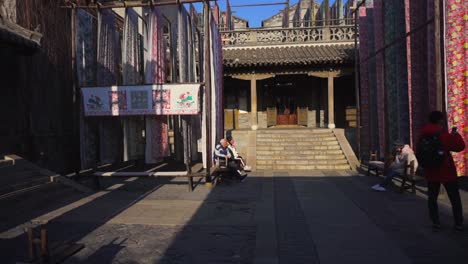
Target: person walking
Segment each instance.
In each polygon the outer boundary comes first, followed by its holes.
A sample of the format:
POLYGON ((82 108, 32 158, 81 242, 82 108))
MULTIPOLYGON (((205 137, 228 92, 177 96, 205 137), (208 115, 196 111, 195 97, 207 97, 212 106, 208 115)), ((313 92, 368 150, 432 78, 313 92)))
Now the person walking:
POLYGON ((432 222, 433 231, 437 231, 441 229, 437 200, 439 193, 441 184, 443 184, 446 190, 452 206, 452 210, 454 221, 454 228, 459 231, 463 231, 463 213, 459 190, 457 174, 455 164, 450 151, 459 152, 465 148, 464 140, 456 130, 456 128, 452 128, 451 134, 447 130, 445 114, 439 111, 432 111, 429 116, 429 122, 422 130, 417 147, 417 155, 421 165, 424 169, 424 176, 428 183, 428 203, 429 215, 432 222))

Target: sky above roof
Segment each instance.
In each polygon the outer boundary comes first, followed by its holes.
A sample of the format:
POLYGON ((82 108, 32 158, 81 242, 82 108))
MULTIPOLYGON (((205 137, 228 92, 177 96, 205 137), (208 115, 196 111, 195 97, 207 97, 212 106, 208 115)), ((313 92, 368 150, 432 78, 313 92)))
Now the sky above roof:
MULTIPOLYGON (((285 5, 262 6, 248 7, 232 7, 238 5, 255 4, 276 3, 287 2, 284 0, 229 0, 233 14, 238 17, 243 18, 249 21, 249 27, 260 27, 262 21, 276 14, 281 10, 285 8, 285 5)), ((218 4, 223 12, 226 10, 226 0, 218 0, 218 4)), ((202 4, 196 4, 196 9, 200 12, 202 4)), ((299 0, 290 0, 290 5, 296 4, 299 0)), ((321 3, 323 0, 317 0, 315 1, 321 3)), ((332 4, 336 1, 332 0, 329 2, 332 4)), ((214 3, 212 1, 212 6, 214 3)))

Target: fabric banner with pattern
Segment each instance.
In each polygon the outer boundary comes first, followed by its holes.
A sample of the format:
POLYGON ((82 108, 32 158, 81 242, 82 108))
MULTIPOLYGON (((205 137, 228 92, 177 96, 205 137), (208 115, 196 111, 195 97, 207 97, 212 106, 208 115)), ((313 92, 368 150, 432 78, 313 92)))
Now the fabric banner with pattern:
MULTIPOLYGON (((119 34, 116 29, 116 21, 115 14, 110 10, 103 9, 98 12, 98 33, 97 66, 97 86, 107 86, 117 84, 117 63, 120 59, 119 51, 121 47, 119 39, 119 34)), ((115 118, 104 118, 99 120, 100 154, 100 159, 101 163, 111 163, 121 161, 123 157, 123 131, 119 120, 115 118)))
MULTIPOLYGON (((79 87, 95 85, 96 78, 95 73, 96 71, 96 51, 95 47, 96 41, 96 29, 95 31, 96 22, 93 16, 86 11, 79 8, 76 13, 76 30, 75 34, 76 44, 76 67, 79 87)), ((93 120, 86 120, 84 117, 84 111, 82 106, 80 112, 80 150, 81 168, 83 169, 95 166, 98 159, 98 152, 96 147, 98 144, 97 123, 93 120)))
MULTIPOLYGON (((147 25, 145 29, 146 38, 145 39, 146 52, 145 57, 145 82, 161 84, 165 82, 166 78, 165 44, 163 34, 163 18, 159 7, 155 7, 151 8, 144 8, 147 20, 147 25)), ((168 136, 169 130, 166 117, 160 116, 148 116, 146 119, 146 138, 145 159, 146 163, 155 163, 170 155, 170 149, 168 136)))
MULTIPOLYGON (((463 137, 467 145, 468 143, 468 91, 467 87, 468 69, 467 63, 468 49, 468 13, 468 1, 448 0, 445 3, 445 29, 446 75, 446 88, 447 96, 446 100, 449 123, 449 127, 456 126, 463 137)), ((454 158, 459 176, 468 176, 468 152, 465 148, 465 151, 458 153, 453 153, 454 158)))

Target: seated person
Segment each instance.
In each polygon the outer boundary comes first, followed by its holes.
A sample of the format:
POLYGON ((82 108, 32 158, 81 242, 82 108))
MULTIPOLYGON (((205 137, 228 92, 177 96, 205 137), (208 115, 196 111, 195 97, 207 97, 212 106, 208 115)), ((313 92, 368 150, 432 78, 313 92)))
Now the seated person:
POLYGON ((405 171, 407 165, 414 161, 414 170, 417 171, 418 163, 416 157, 413 151, 409 145, 404 145, 401 141, 397 140, 394 144, 395 150, 392 160, 388 168, 383 181, 379 184, 372 186, 372 189, 378 191, 386 191, 386 187, 392 180, 396 176, 404 174, 404 169, 405 171))
POLYGON ((225 138, 221 139, 219 144, 216 145, 214 152, 214 158, 215 160, 219 159, 221 161, 220 162, 224 159, 227 164, 227 166, 233 176, 236 176, 242 180, 244 180, 247 174, 241 168, 235 161, 231 159, 231 156, 228 150, 228 142, 225 138))
POLYGON ((235 142, 233 137, 228 135, 227 140, 229 144, 228 146, 228 150, 230 154, 232 159, 239 163, 239 164, 243 169, 245 171, 251 171, 251 167, 247 165, 246 164, 246 163, 241 156, 240 156, 235 147, 235 142))

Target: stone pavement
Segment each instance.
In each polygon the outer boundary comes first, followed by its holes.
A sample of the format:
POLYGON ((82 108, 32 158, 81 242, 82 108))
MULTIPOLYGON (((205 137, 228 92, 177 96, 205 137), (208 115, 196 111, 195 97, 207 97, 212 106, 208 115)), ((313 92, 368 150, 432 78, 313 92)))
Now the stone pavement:
MULTIPOLYGON (((46 223, 52 241, 75 241, 85 244, 85 248, 65 263, 262 263, 320 263, 324 264, 347 263, 419 263, 468 263, 468 232, 460 233, 452 231, 451 211, 446 199, 442 199, 440 208, 443 230, 437 234, 431 231, 426 209, 426 199, 424 186, 419 186, 417 196, 407 193, 401 194, 393 190, 382 193, 371 191, 369 187, 378 182, 379 178, 363 176, 344 171, 308 171, 298 172, 265 171, 252 173, 244 183, 233 182, 220 184, 213 189, 200 185, 190 194, 183 179, 151 179, 137 178, 104 180, 105 190, 87 196, 71 190, 52 196, 44 204, 37 200, 32 206, 27 204, 28 197, 15 201, 0 201, 0 249, 1 264, 24 260, 26 252, 25 237, 19 225, 28 220, 46 223)), ((463 190, 463 198, 468 209, 468 195, 463 190)))

